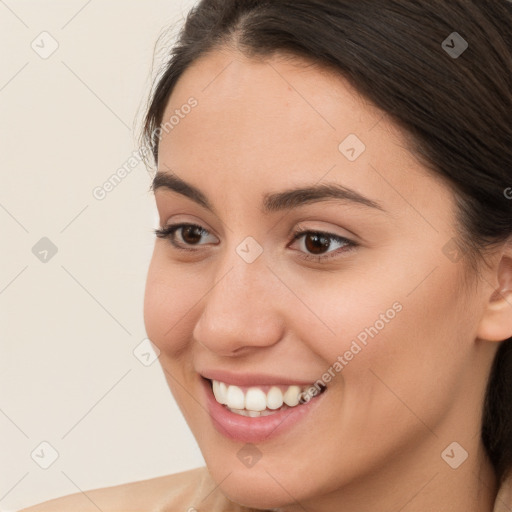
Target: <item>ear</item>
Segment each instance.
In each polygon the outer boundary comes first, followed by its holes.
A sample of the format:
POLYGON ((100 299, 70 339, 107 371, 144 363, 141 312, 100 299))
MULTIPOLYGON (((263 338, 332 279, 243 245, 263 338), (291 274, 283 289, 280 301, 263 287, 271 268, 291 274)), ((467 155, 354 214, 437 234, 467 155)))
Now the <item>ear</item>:
POLYGON ((512 337, 512 239, 502 251, 497 264, 493 268, 492 280, 498 284, 488 299, 479 326, 477 334, 479 339, 498 342, 512 337))

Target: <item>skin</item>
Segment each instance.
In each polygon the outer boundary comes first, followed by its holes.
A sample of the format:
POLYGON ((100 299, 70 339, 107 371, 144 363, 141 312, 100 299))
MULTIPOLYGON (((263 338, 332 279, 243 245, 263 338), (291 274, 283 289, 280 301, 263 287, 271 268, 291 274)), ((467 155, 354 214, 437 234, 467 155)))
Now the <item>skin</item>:
POLYGON ((199 224, 208 231, 188 253, 172 247, 171 241, 157 238, 147 280, 144 315, 148 335, 161 352, 159 359, 171 390, 199 444, 211 474, 229 500, 257 508, 283 507, 287 512, 304 511, 492 511, 497 488, 496 478, 479 439, 482 403, 492 360, 500 341, 512 335, 510 250, 501 248, 489 256, 489 264, 473 275, 462 259, 454 263, 442 250, 456 234, 453 193, 447 183, 428 172, 408 150, 405 138, 387 116, 359 96, 342 77, 297 59, 275 56, 265 59, 248 58, 234 50, 221 49, 199 59, 185 72, 171 96, 164 115, 165 121, 193 95, 199 103, 174 129, 161 135, 159 172, 171 172, 200 189, 216 209, 216 214, 168 188, 154 191, 161 226, 178 222, 199 224), (242 465, 236 454, 245 443, 231 441, 215 430, 202 397, 197 369, 207 367, 239 373, 265 373, 314 382, 343 355, 360 332, 372 325, 397 301, 404 308, 332 379, 319 407, 283 435, 256 445, 263 455, 252 469, 242 465), (386 212, 339 200, 307 204, 293 210, 264 214, 261 209, 264 194, 321 182, 334 182, 355 190, 382 205, 386 212), (349 252, 334 241, 323 253, 337 256, 322 262, 300 259, 313 246, 303 238, 292 243, 292 232, 298 227, 345 237, 359 244, 349 252), (357 134, 367 149, 352 163, 337 148, 348 134, 357 134), (250 235, 264 248, 261 256, 249 265, 237 254, 236 247, 250 235), (440 455, 455 440, 470 454, 458 469, 452 469, 440 455))

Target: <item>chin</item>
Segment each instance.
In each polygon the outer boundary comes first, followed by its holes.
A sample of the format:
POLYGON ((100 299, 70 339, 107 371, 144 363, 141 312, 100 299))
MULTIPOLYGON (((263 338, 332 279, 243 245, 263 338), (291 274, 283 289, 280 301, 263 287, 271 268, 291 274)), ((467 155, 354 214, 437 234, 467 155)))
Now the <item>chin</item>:
MULTIPOLYGON (((304 499, 296 493, 293 488, 285 490, 263 469, 255 472, 256 468, 248 470, 234 470, 226 479, 226 474, 225 469, 219 471, 220 481, 213 469, 208 466, 211 474, 215 481, 220 484, 220 488, 225 496, 230 500, 235 503, 242 506, 259 510, 267 510, 278 509, 297 501, 304 499)), ((301 494, 303 496, 304 490, 303 488, 301 494)))

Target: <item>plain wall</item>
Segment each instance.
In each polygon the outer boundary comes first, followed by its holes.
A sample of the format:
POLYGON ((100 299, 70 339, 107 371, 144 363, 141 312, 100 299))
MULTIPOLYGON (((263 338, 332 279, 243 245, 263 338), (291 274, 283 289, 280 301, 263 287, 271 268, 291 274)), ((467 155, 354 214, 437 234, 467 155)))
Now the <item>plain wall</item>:
POLYGON ((170 393, 158 361, 146 366, 134 355, 146 360, 144 345, 137 349, 146 336, 143 319, 143 298, 146 273, 152 251, 156 213, 149 187, 152 180, 143 163, 136 164, 101 201, 92 194, 132 157, 138 147, 136 130, 151 84, 154 46, 165 27, 180 27, 191 0, 74 0, 50 1, 8 0, 0 3, 0 235, 0 511, 11 511, 66 494, 174 473, 205 464, 203 458, 170 393), (46 470, 42 468, 52 460, 53 449, 59 456, 46 470), (57 50, 48 56, 57 43, 57 50))

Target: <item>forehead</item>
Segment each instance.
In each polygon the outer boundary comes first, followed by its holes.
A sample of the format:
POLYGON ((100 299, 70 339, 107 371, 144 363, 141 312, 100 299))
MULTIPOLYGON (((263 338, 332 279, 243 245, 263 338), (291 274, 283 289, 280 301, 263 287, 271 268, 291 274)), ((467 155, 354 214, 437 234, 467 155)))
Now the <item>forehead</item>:
POLYGON ((446 186, 420 165, 408 149, 405 137, 383 112, 367 101, 340 75, 303 61, 279 56, 263 59, 248 58, 239 53, 225 50, 215 52, 201 58, 185 71, 172 94, 165 110, 162 123, 181 112, 180 122, 169 131, 162 134, 160 146, 161 171, 167 166, 189 181, 210 189, 236 181, 244 187, 246 193, 267 191, 263 187, 280 188, 291 183, 318 183, 324 179, 335 180, 389 206, 389 210, 407 207, 407 197, 421 210, 430 208, 433 197, 448 199, 446 186), (193 97, 198 105, 186 116, 181 111, 193 97), (358 155, 354 161, 346 157, 349 146, 354 146, 358 155))
MULTIPOLYGON (((237 52, 224 50, 208 54, 191 65, 181 77, 171 96, 164 115, 166 120, 193 96, 198 99, 199 107, 193 115, 208 127, 215 125, 215 132, 228 132, 230 128, 235 130, 241 127, 256 132, 264 125, 269 137, 279 135, 280 143, 297 142, 297 138, 308 134, 308 140, 313 141, 315 136, 336 140, 348 129, 355 133, 363 133, 381 121, 384 113, 372 105, 352 87, 341 75, 295 57, 278 55, 266 58, 249 58, 237 52)), ((238 132, 238 140, 242 139, 243 133, 238 132)))

